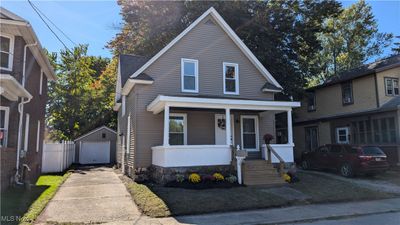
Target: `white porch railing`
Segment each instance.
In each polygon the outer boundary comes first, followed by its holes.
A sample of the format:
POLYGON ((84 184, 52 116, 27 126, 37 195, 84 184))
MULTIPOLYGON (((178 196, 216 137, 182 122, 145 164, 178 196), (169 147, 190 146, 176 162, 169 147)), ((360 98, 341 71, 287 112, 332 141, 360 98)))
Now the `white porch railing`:
MULTIPOLYGON (((286 163, 293 163, 294 161, 294 155, 293 151, 294 145, 292 144, 270 144, 270 145, 283 160, 286 163)), ((278 163, 280 162, 278 158, 272 154, 271 157, 272 164, 273 163, 278 163)), ((266 155, 264 156, 268 157, 268 154, 266 153, 267 149, 265 144, 262 145, 263 156, 266 155)), ((268 160, 268 158, 266 158, 264 159, 268 160)))
POLYGON ((198 166, 226 165, 230 165, 231 161, 231 149, 229 145, 176 145, 172 146, 158 146, 152 147, 152 164, 163 167, 175 167, 198 166))

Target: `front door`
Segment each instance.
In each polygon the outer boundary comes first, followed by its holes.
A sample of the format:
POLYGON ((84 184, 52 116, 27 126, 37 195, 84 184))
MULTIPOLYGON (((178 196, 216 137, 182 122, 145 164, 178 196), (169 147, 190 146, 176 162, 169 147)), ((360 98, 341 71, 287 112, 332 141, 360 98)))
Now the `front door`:
POLYGON ((259 151, 259 138, 258 121, 258 117, 255 115, 244 115, 242 116, 241 117, 241 139, 242 147, 244 150, 251 151, 259 151))
MULTIPOLYGON (((226 126, 225 115, 223 114, 215 114, 215 144, 218 145, 226 145, 226 126)), ((231 141, 234 146, 234 118, 232 114, 231 116, 231 141)))

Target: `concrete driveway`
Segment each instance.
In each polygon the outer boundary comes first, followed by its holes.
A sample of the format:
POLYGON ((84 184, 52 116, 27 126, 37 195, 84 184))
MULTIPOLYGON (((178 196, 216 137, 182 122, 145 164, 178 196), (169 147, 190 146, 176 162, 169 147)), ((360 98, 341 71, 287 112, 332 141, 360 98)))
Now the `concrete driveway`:
POLYGON ((47 206, 38 219, 38 223, 54 222, 63 223, 99 223, 132 221, 142 216, 132 200, 124 185, 111 168, 103 167, 88 167, 75 171, 60 188, 54 197, 47 206))

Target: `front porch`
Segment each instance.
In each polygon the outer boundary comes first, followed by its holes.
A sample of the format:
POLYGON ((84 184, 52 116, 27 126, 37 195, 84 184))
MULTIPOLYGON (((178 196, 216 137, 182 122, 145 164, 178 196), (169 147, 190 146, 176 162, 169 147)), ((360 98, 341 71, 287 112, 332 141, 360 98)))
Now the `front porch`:
MULTIPOLYGON (((273 144, 271 145, 283 160, 288 163, 293 162, 293 146, 292 119, 291 115, 293 107, 297 107, 301 104, 297 102, 264 101, 232 99, 189 97, 158 96, 146 109, 154 114, 164 113, 163 136, 163 146, 152 146, 152 164, 161 167, 186 167, 205 166, 230 165, 233 159, 232 152, 232 146, 238 146, 256 159, 268 159, 262 151, 263 147, 263 142, 262 138, 265 133, 269 133, 275 136, 275 113, 287 112, 288 143, 282 144, 273 144)), ((279 162, 278 158, 272 156, 272 162, 279 162)))

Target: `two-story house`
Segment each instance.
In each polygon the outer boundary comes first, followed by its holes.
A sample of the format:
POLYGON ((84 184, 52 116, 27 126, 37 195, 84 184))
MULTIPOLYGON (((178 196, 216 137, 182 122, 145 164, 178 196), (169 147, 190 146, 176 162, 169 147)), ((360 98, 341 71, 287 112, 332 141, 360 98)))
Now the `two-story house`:
POLYGON ((308 151, 314 149, 320 145, 338 143, 348 144, 371 145, 378 146, 387 154, 389 162, 393 165, 400 162, 400 99, 399 90, 400 68, 400 55, 397 55, 344 72, 328 80, 324 83, 306 90, 307 95, 302 102, 302 107, 295 110, 294 117, 294 133, 296 148, 296 158, 299 159, 302 151, 308 151))
POLYGON ((45 111, 47 99, 47 82, 56 78, 47 56, 29 22, 7 10, 0 7, 1 50, 0 81, 0 142, 1 164, 1 187, 4 188, 13 182, 20 183, 27 181, 34 182, 41 172, 42 150, 42 141, 44 137, 45 119, 45 111))
MULTIPOLYGON (((232 145, 248 152, 245 163, 249 164, 253 161, 261 161, 260 168, 266 171, 273 167, 263 163, 261 151, 263 142, 262 138, 265 133, 275 134, 275 113, 287 113, 288 143, 271 145, 286 162, 293 162, 292 120, 292 108, 300 106, 299 102, 274 101, 274 94, 282 91, 282 87, 245 45, 214 8, 210 8, 152 58, 130 55, 120 55, 116 93, 116 104, 114 109, 118 111, 117 162, 129 176, 135 177, 135 172, 151 166, 154 179, 160 181, 176 178, 171 175, 190 169, 194 171, 230 170, 232 162, 232 145)), ((244 178, 244 183, 250 184, 274 182, 274 178, 260 172, 262 180, 249 180, 251 176, 245 170, 243 176, 249 175, 248 179, 244 178)), ((277 175, 275 180, 282 180, 277 175)), ((273 163, 278 159, 273 158, 273 163)))

